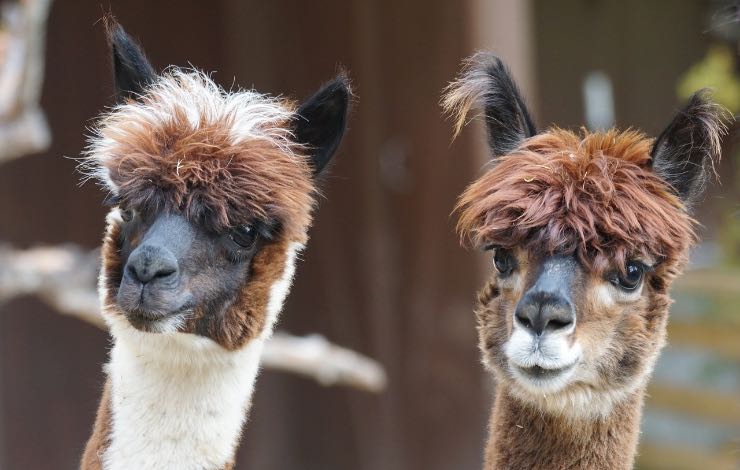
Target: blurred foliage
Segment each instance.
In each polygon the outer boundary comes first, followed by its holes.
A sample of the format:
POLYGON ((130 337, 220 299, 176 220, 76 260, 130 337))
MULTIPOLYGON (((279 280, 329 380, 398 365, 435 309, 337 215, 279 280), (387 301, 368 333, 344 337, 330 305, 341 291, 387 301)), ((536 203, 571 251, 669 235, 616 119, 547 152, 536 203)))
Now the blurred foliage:
MULTIPOLYGON (((725 214, 724 219, 719 231, 719 241, 722 249, 723 257, 723 264, 731 266, 736 265, 740 265, 740 210, 737 206, 736 200, 734 210, 731 208, 729 213, 725 214)), ((739 152, 735 152, 736 159, 739 152)))
MULTIPOLYGON (((712 89, 714 99, 729 110, 734 115, 740 114, 740 79, 737 66, 737 53, 728 42, 714 43, 708 50, 704 58, 692 66, 679 81, 677 88, 677 93, 682 100, 688 99, 696 90, 707 87, 712 89)), ((723 254, 723 263, 730 265, 740 264, 740 211, 736 200, 731 198, 723 216, 723 220, 719 228, 718 237, 723 254)), ((732 184, 736 187, 740 186, 740 171, 736 170, 732 184)), ((729 156, 740 163, 740 153, 737 149, 733 149, 729 156)), ((736 21, 733 26, 737 25, 736 21)))
POLYGON ((707 87, 712 89, 714 98, 734 114, 740 113, 740 81, 735 68, 735 53, 727 44, 715 44, 709 48, 707 53, 701 61, 693 65, 680 80, 678 86, 678 95, 684 100, 688 99, 696 90, 707 87))

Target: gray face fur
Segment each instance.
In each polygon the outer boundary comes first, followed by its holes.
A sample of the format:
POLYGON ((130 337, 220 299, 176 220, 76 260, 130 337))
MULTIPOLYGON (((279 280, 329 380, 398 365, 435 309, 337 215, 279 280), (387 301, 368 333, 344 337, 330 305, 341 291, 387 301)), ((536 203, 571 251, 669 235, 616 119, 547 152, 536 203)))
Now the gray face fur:
POLYGON ((248 280, 250 261, 259 247, 260 242, 258 234, 213 234, 192 223, 179 214, 163 214, 151 217, 133 213, 121 228, 120 243, 121 265, 120 284, 116 297, 118 305, 133 326, 144 331, 169 331, 173 326, 179 329, 197 315, 217 315, 229 306, 239 289, 248 280))

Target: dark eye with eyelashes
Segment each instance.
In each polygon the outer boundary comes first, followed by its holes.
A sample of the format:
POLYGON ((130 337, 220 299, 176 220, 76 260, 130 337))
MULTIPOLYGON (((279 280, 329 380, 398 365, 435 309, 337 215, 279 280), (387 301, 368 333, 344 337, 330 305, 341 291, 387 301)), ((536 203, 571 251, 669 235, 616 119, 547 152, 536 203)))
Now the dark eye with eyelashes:
POLYGON ((493 264, 500 277, 507 277, 513 272, 516 267, 516 263, 512 251, 498 247, 494 248, 493 264))
POLYGON ((648 268, 646 265, 638 261, 629 261, 626 265, 623 273, 621 272, 616 272, 611 275, 609 280, 614 285, 628 292, 637 290, 636 289, 641 285, 644 275, 648 268))
POLYGON ((228 235, 231 240, 242 249, 248 249, 253 247, 257 240, 257 230, 251 225, 246 224, 237 227, 231 231, 228 235))
POLYGON ((132 209, 128 209, 123 207, 119 207, 121 219, 125 222, 129 222, 133 219, 134 215, 134 211, 132 209))

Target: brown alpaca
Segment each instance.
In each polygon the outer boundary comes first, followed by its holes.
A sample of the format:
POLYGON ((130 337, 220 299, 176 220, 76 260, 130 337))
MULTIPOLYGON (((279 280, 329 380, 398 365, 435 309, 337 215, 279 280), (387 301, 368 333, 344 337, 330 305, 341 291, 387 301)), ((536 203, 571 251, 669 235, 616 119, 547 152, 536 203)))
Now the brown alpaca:
POLYGON ((463 193, 457 206, 460 236, 475 246, 493 251, 494 273, 480 295, 476 314, 483 361, 498 383, 485 455, 485 469, 628 469, 633 466, 645 388, 659 352, 665 341, 670 285, 686 263, 689 247, 696 241, 695 222, 687 211, 699 196, 719 154, 720 138, 726 129, 722 111, 699 91, 655 141, 635 131, 573 132, 555 128, 538 133, 513 80, 499 59, 481 52, 470 59, 460 77, 448 89, 442 105, 457 118, 456 132, 460 131, 473 107, 483 108, 493 160, 489 169, 463 193))
POLYGON ((140 49, 116 23, 108 25, 119 104, 99 120, 82 169, 109 190, 110 209, 102 252, 103 263, 99 284, 103 313, 114 340, 106 370, 108 376, 93 432, 82 459, 81 469, 130 470, 212 470, 232 468, 240 434, 248 412, 263 344, 270 334, 292 280, 296 255, 306 243, 317 189, 316 181, 337 148, 344 133, 350 90, 343 74, 326 85, 301 106, 250 91, 225 92, 201 72, 172 69, 157 76, 140 49))

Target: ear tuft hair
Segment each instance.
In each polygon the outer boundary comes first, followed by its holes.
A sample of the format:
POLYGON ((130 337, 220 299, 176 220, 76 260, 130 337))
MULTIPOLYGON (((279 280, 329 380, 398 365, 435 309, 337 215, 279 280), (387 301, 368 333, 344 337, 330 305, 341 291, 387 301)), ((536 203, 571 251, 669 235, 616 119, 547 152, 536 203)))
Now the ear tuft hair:
POLYGON ((135 99, 142 95, 146 87, 155 81, 157 76, 153 68, 149 62, 140 46, 127 34, 123 28, 110 14, 103 18, 112 55, 116 97, 119 102, 128 99, 135 99))
POLYGON ((518 147, 522 141, 535 135, 537 131, 526 105, 509 71, 500 59, 491 53, 479 52, 465 60, 463 69, 458 78, 446 87, 442 101, 442 105, 446 113, 455 119, 455 138, 459 134, 473 108, 482 108, 486 119, 490 147, 495 157, 509 153, 518 147))
POLYGON ((307 147, 315 177, 321 173, 326 167, 339 145, 344 135, 352 93, 349 78, 343 70, 336 77, 324 85, 310 98, 303 103, 296 111, 297 117, 295 123, 294 134, 297 142, 307 147))
POLYGON ((728 125, 731 115, 726 109, 712 101, 709 90, 703 89, 694 94, 655 141, 651 152, 653 171, 672 187, 687 207, 691 207, 700 197, 712 172, 716 175, 715 166, 720 159, 721 149, 721 138, 728 132, 728 125))

